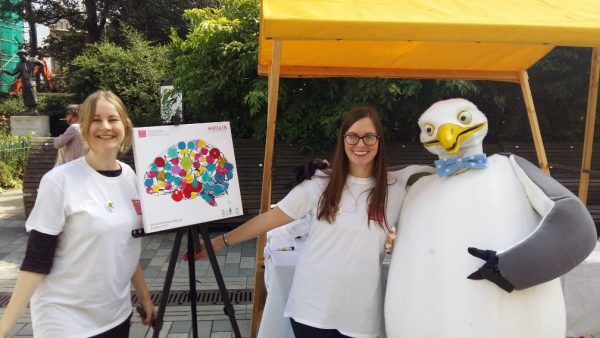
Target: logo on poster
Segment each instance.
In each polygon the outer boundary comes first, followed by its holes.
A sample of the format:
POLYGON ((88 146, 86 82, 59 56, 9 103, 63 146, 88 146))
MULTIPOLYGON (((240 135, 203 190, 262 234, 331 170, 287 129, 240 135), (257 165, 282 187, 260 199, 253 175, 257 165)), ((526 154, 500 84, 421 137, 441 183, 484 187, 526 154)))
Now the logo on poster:
POLYGON ((142 138, 147 136, 146 130, 138 130, 138 137, 142 138))
POLYGON ((223 132, 228 130, 228 129, 227 125, 212 125, 208 127, 208 131, 213 132, 223 132))

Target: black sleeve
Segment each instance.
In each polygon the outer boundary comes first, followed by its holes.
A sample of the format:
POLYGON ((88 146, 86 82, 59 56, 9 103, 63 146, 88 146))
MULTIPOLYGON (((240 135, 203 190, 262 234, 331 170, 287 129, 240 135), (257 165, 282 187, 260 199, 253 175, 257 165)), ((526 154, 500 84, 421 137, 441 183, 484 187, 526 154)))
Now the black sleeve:
POLYGON ((58 235, 50 235, 39 232, 35 230, 32 230, 29 235, 26 251, 20 270, 44 274, 48 274, 52 267, 54 259, 56 248, 58 241, 58 235))

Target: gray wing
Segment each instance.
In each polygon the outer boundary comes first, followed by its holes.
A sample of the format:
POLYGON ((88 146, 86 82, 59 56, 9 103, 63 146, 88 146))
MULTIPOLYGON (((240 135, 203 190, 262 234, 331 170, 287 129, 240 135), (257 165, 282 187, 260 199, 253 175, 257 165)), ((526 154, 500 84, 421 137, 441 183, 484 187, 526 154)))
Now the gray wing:
POLYGON ((498 266, 503 277, 510 281, 517 290, 526 288, 552 280, 568 272, 584 260, 594 249, 597 237, 594 221, 586 207, 575 195, 557 181, 546 174, 533 164, 525 159, 515 155, 510 155, 511 162, 525 190, 532 205, 542 216, 541 222, 529 236, 504 252, 498 254, 499 261, 498 266))

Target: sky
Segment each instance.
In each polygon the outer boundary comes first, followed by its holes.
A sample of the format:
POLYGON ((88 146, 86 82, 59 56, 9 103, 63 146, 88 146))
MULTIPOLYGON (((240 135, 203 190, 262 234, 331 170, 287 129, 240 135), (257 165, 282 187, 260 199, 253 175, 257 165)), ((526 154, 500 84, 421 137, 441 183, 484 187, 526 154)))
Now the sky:
MULTIPOLYGON (((49 34, 49 28, 46 26, 40 24, 36 24, 38 39, 38 45, 40 46, 42 45, 44 40, 49 34)), ((29 41, 29 26, 27 22, 25 22, 24 25, 24 39, 25 41, 29 41)))
POLYGON ((45 38, 49 35, 49 28, 46 26, 38 24, 36 24, 36 26, 38 34, 38 42, 41 43, 42 43, 45 38))

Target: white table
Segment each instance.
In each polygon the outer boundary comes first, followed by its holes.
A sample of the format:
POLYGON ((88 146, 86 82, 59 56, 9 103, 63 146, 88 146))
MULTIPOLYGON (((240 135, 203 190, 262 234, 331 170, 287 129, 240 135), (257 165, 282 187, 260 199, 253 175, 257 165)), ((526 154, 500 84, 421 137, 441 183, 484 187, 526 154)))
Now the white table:
POLYGON ((294 338, 289 318, 283 317, 283 312, 291 286, 296 263, 298 258, 299 251, 296 250, 292 251, 276 251, 271 253, 272 267, 270 281, 270 286, 263 311, 262 317, 257 338, 271 338, 275 337, 282 338, 294 338))
POLYGON ((589 257, 581 264, 561 278, 565 300, 567 316, 567 337, 576 337, 588 335, 600 336, 600 243, 597 243, 595 249, 589 257))

